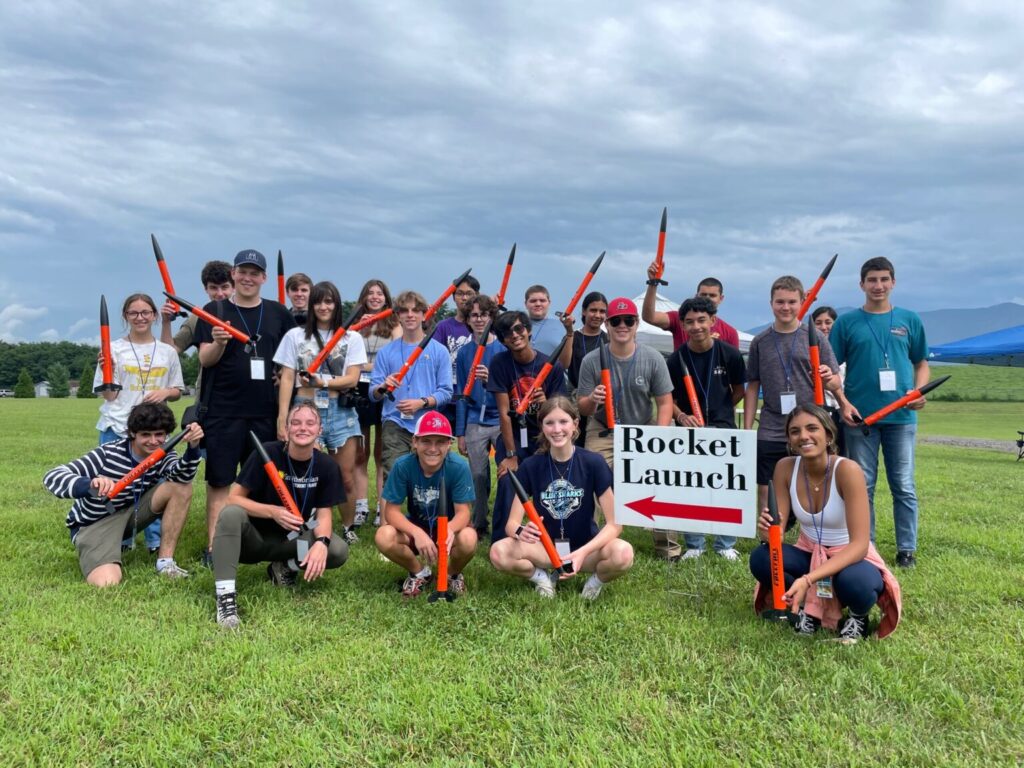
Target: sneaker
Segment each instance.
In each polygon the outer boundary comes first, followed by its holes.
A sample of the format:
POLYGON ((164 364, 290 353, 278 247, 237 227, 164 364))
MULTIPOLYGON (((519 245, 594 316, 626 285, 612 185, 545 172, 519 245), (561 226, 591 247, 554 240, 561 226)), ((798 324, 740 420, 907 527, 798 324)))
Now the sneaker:
POLYGON ((448 583, 448 587, 449 591, 456 595, 464 595, 466 592, 466 585, 464 577, 461 573, 450 577, 448 583))
POLYGON ((228 629, 238 629, 240 622, 237 611, 237 593, 231 592, 226 594, 216 596, 216 619, 219 626, 228 629))
POLYGON ((359 541, 359 538, 355 530, 355 526, 344 528, 343 538, 346 543, 350 545, 353 545, 359 541))
POLYGON ((183 579, 189 577, 189 572, 177 565, 177 563, 172 560, 169 564, 165 565, 163 569, 158 569, 158 573, 166 578, 173 579, 183 579))
POLYGON ((794 626, 795 632, 802 636, 813 636, 820 627, 820 620, 807 614, 802 609, 797 616, 794 626))
POLYGON ((703 549, 690 548, 680 555, 679 558, 680 561, 691 560, 701 557, 703 553, 703 549))
POLYGON ((374 518, 373 525, 376 527, 380 527, 382 523, 381 515, 378 511, 374 518))
POLYGON ((358 509, 355 513, 353 524, 353 527, 359 527, 365 524, 367 520, 368 516, 368 510, 358 509))
POLYGON ((916 559, 914 551, 899 551, 896 558, 896 566, 902 568, 912 568, 916 566, 916 559))
POLYGON ((159 547, 148 547, 148 553, 151 555, 157 554, 159 550, 159 547))
POLYGON ((540 597, 547 599, 555 598, 556 588, 554 580, 549 576, 541 582, 535 582, 535 590, 540 597))
POLYGON ((839 637, 842 641, 850 643, 856 642, 867 637, 868 632, 867 617, 855 616, 851 614, 844 621, 841 626, 839 633, 839 637))
POLYGON ((602 582, 588 578, 581 591, 581 598, 590 601, 595 600, 599 595, 604 585, 602 582))
POLYGON ((212 570, 213 568, 213 562, 212 551, 209 549, 204 549, 199 557, 200 561, 202 567, 212 570))
POLYGON ((410 575, 403 581, 401 593, 404 599, 411 599, 416 597, 422 593, 431 577, 422 577, 414 575, 410 575))
POLYGON ((296 575, 283 561, 276 561, 268 564, 267 570, 268 576, 274 585, 280 587, 293 587, 296 583, 296 575))
POLYGON ((733 548, 729 548, 716 552, 719 556, 728 561, 733 562, 740 560, 740 553, 733 548))

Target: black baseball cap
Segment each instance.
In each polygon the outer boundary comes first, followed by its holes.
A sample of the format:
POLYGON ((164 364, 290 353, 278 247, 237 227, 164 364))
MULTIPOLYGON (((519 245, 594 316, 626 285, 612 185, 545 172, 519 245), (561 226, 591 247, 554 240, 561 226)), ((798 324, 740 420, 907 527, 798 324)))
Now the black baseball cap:
POLYGON ((234 266, 237 267, 245 265, 249 265, 254 266, 265 272, 267 271, 267 264, 266 259, 263 254, 256 250, 252 249, 248 249, 239 252, 234 259, 234 266))

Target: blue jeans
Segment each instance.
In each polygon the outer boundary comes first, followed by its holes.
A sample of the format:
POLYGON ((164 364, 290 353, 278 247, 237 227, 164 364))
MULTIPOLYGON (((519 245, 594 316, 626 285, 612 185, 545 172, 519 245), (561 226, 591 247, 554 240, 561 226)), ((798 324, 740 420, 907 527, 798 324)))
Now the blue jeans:
POLYGON ((869 428, 869 434, 865 437, 860 427, 845 427, 846 448, 849 457, 860 465, 865 475, 871 514, 871 540, 875 540, 875 519, 874 494, 878 471, 878 451, 882 450, 887 479, 892 495, 897 551, 915 552, 917 547, 918 506, 914 478, 914 453, 917 423, 906 424, 876 424, 869 428))
MULTIPOLYGON (((684 537, 687 549, 692 549, 703 550, 705 543, 705 534, 697 533, 684 533, 684 537)), ((736 537, 717 535, 713 537, 713 547, 715 552, 720 552, 724 550, 733 548, 736 542, 736 537)))
MULTIPOLYGON (((161 518, 158 517, 149 525, 144 530, 144 537, 147 548, 151 549, 159 547, 160 543, 162 526, 161 523, 161 518)), ((101 445, 121 439, 123 437, 117 434, 112 428, 109 427, 99 433, 99 444, 101 445)), ((132 544, 130 539, 126 539, 121 543, 126 547, 132 544)))

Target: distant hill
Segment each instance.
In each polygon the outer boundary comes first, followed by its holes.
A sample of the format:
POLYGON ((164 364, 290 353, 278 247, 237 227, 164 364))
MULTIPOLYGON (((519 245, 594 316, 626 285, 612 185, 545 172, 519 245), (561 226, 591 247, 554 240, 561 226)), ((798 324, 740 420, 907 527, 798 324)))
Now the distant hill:
MULTIPOLYGON (((1024 324, 1024 305, 1010 302, 1006 302, 984 308, 944 309, 920 312, 920 316, 924 324, 929 345, 943 344, 993 331, 1024 324)), ((751 329, 747 332, 755 335, 766 328, 768 323, 751 329)), ((851 311, 850 307, 836 309, 839 314, 851 311)))

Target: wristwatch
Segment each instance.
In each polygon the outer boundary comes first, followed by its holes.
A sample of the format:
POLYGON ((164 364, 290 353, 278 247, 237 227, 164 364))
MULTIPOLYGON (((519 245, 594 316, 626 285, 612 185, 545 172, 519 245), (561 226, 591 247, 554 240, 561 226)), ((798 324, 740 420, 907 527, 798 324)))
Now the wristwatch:
POLYGON ((429 402, 429 397, 422 397, 421 399, 425 408, 429 408, 430 407, 429 402))
POLYGON ((325 545, 325 547, 329 548, 331 539, 327 536, 321 536, 316 538, 316 542, 319 542, 325 545))

